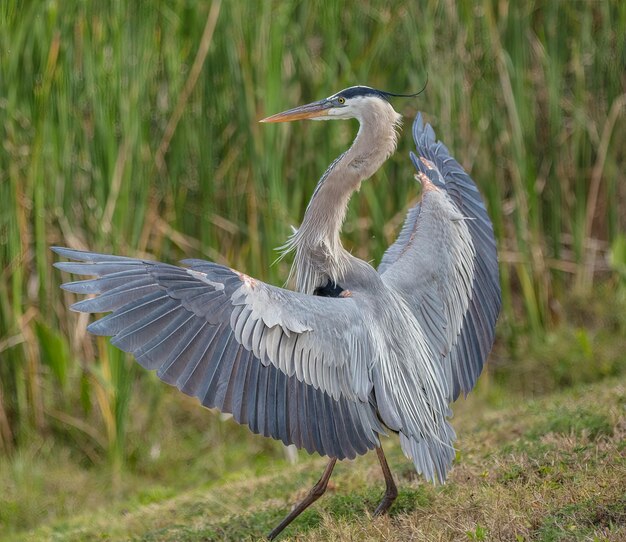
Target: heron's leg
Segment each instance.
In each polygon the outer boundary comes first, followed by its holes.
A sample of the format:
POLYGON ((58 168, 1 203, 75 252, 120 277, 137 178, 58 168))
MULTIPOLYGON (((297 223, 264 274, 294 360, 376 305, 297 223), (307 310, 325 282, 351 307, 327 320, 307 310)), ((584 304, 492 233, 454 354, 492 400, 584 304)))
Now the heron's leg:
POLYGON ((382 515, 386 513, 398 495, 398 491, 383 451, 381 447, 377 447, 376 452, 385 478, 386 486, 385 495, 374 512, 374 516, 382 515))
POLYGON ((321 477, 309 492, 307 496, 295 506, 289 514, 284 518, 280 524, 269 533, 268 540, 272 540, 279 534, 298 516, 309 506, 323 495, 327 488, 327 485, 337 460, 337 458, 331 458, 324 471, 321 477))

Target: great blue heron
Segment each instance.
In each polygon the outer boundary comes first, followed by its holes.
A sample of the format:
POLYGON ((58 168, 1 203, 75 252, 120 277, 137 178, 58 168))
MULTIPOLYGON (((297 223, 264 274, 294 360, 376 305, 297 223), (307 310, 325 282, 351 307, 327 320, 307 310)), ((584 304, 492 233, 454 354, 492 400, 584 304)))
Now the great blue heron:
POLYGON ((74 310, 91 313, 112 312, 87 326, 91 334, 113 336, 112 343, 132 355, 147 369, 156 370, 160 379, 199 399, 204 406, 231 413, 236 421, 261 434, 331 458, 322 476, 303 501, 268 535, 271 540, 324 492, 337 459, 353 458, 375 448, 386 480, 386 493, 374 514, 386 513, 398 493, 378 438, 388 432, 399 433, 401 448, 427 480, 443 482, 454 457, 450 404, 462 393, 471 391, 491 348, 501 300, 493 229, 475 184, 418 114, 413 126, 416 153, 410 155, 423 191, 421 202, 410 209, 398 239, 385 254, 377 270, 343 248, 339 236, 350 195, 395 151, 400 117, 389 102, 392 94, 359 85, 341 91, 325 99, 269 117, 262 122, 281 122, 302 119, 357 119, 361 125, 352 146, 331 164, 318 183, 301 224, 285 244, 285 251, 295 253, 293 270, 297 292, 270 285, 224 266, 201 260, 185 260, 182 267, 145 260, 56 248, 57 254, 80 263, 68 262, 54 264, 65 272, 98 277, 64 284, 64 290, 97 296, 71 305, 74 310))

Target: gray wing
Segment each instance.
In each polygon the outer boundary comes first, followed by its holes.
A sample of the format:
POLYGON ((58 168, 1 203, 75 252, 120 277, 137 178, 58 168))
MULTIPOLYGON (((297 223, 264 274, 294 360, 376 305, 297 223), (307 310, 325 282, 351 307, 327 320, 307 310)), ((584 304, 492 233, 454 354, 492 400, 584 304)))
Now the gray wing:
POLYGON ((112 344, 133 355, 143 367, 156 371, 160 379, 199 399, 204 406, 231 413, 238 423, 247 424, 252 431, 331 457, 352 458, 378 445, 378 434, 384 431, 369 400, 372 385, 366 363, 367 338, 358 327, 358 310, 351 299, 316 298, 273 287, 220 265, 198 260, 186 260, 187 268, 150 261, 55 248, 57 254, 82 263, 62 262, 54 265, 65 272, 98 277, 64 284, 63 288, 74 293, 98 295, 72 305, 73 310, 92 313, 111 312, 107 316, 90 324, 88 329, 92 334, 112 336, 112 344))
POLYGON ((451 400, 456 399, 462 390, 465 394, 473 388, 493 344, 495 325, 501 303, 496 247, 493 228, 476 185, 441 142, 436 142, 434 132, 430 125, 424 124, 420 113, 412 126, 417 153, 411 153, 411 158, 418 172, 416 178, 422 182, 424 191, 421 203, 410 209, 398 239, 386 252, 379 267, 383 280, 389 287, 397 290, 407 301, 425 331, 434 350, 439 353, 452 389, 451 400))

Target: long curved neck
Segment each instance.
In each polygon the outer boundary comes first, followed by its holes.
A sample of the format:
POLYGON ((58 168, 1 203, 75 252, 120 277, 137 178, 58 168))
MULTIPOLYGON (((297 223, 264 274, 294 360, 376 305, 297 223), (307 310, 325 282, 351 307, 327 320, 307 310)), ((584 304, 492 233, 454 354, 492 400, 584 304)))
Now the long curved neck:
POLYGON ((389 104, 382 103, 371 106, 361 117, 359 131, 351 147, 331 164, 318 183, 304 216, 301 226, 290 238, 284 248, 285 252, 296 251, 292 272, 295 276, 297 290, 312 294, 316 287, 325 285, 329 279, 340 285, 349 264, 351 256, 342 246, 339 235, 345 216, 348 203, 353 192, 359 189, 361 182, 373 175, 394 151, 397 143, 397 131, 401 118, 389 104))

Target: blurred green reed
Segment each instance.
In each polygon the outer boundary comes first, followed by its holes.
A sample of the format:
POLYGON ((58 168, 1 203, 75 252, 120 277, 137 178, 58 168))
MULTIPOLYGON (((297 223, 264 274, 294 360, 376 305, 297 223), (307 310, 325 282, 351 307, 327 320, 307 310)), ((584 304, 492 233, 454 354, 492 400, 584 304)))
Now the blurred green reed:
POLYGON ((57 288, 64 277, 52 268, 51 244, 174 260, 184 256, 214 259, 276 283, 286 280, 288 261, 273 265, 278 247, 300 219, 315 183, 330 161, 348 145, 355 132, 355 123, 304 123, 276 126, 259 126, 257 119, 359 83, 399 92, 416 91, 429 77, 427 89, 419 98, 395 102, 406 118, 398 152, 353 200, 345 227, 344 243, 359 256, 377 262, 397 233, 407 207, 420 196, 407 155, 412 146, 409 128, 416 111, 421 109, 458 160, 472 173, 486 199, 499 239, 504 305, 499 339, 512 346, 523 333, 539 337, 560 318, 559 303, 572 289, 588 291, 598 278, 610 280, 605 255, 624 223, 625 102, 626 4, 619 2, 424 1, 404 4, 365 0, 357 4, 341 2, 191 2, 187 0, 144 2, 3 1, 0 5, 0 395, 0 448, 9 451, 34 430, 45 431, 52 418, 82 430, 118 466, 124 461, 124 423, 132 384, 131 363, 103 340, 94 341, 85 334, 85 319, 66 310, 72 299, 57 288))

